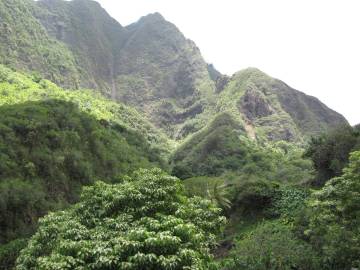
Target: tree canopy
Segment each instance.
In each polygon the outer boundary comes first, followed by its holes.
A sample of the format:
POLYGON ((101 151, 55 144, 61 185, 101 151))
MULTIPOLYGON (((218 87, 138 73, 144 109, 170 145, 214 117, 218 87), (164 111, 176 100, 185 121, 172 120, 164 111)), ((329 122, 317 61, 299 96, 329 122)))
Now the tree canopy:
POLYGON ((320 250, 324 262, 329 269, 349 269, 352 267, 360 268, 360 170, 360 151, 351 153, 349 160, 350 161, 342 176, 331 179, 323 188, 314 194, 310 203, 312 211, 310 218, 309 230, 304 232, 311 237, 313 244, 320 250))
POLYGON ((340 176, 344 167, 348 164, 350 152, 360 149, 360 127, 341 126, 320 136, 311 138, 305 154, 306 157, 310 157, 312 160, 317 173, 315 184, 322 185, 328 180, 336 176, 340 176))
POLYGON ((225 219, 220 214, 220 209, 215 207, 209 200, 205 200, 198 197, 188 198, 184 196, 182 184, 177 178, 168 175, 158 169, 146 170, 142 169, 134 173, 132 177, 125 177, 121 183, 112 185, 101 182, 97 182, 94 186, 84 188, 80 202, 67 210, 53 213, 40 220, 39 228, 37 232, 30 240, 27 247, 22 251, 17 261, 17 269, 165 269, 211 269, 212 257, 209 250, 216 244, 216 236, 220 231, 225 219))

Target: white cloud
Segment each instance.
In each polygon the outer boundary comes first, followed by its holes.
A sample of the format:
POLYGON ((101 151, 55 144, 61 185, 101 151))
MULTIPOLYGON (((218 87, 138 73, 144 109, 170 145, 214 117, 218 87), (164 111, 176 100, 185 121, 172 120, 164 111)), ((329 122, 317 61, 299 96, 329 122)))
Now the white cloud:
POLYGON ((224 73, 231 74, 241 69, 251 66, 256 67, 271 75, 284 81, 293 87, 306 93, 317 97, 330 107, 341 113, 353 124, 360 123, 360 73, 360 2, 356 0, 295 0, 291 1, 287 0, 176 0, 99 0, 103 7, 116 19, 123 25, 130 24, 142 16, 156 11, 160 12, 166 19, 174 23, 189 38, 195 41, 207 61, 214 64, 217 69, 224 73))

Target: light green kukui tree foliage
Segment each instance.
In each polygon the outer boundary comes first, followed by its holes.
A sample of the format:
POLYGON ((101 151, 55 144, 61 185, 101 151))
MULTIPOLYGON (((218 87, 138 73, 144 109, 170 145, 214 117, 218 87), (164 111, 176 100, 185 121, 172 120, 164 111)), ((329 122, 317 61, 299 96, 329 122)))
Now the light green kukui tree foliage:
POLYGON ((49 214, 40 221, 39 228, 17 260, 17 269, 166 269, 212 269, 212 260, 210 250, 216 243, 216 236, 220 231, 225 220, 220 214, 221 210, 209 201, 198 197, 188 198, 184 196, 182 184, 177 178, 168 175, 158 169, 146 170, 142 169, 134 173, 133 178, 125 177, 122 183, 112 185, 98 182, 93 186, 84 189, 80 202, 67 210, 49 214))

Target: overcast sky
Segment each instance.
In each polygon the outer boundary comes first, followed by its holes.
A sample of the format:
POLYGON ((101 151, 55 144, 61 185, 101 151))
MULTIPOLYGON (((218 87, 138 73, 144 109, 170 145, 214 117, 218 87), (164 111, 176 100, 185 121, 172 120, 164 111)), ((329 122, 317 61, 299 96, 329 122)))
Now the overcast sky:
POLYGON ((220 0, 97 0, 109 13, 124 26, 136 21, 142 16, 154 12, 159 12, 169 21, 177 25, 187 38, 192 39, 199 47, 206 61, 213 64, 221 72, 230 75, 239 70, 249 67, 256 67, 270 75, 282 80, 294 88, 317 97, 327 105, 345 116, 351 124, 360 123, 360 0, 220 0))

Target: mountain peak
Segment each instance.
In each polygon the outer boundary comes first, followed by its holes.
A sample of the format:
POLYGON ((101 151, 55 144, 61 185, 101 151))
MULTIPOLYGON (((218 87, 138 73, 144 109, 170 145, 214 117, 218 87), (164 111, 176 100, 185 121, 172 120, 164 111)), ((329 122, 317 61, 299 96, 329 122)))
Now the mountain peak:
POLYGON ((163 16, 158 12, 153 12, 155 13, 150 13, 147 15, 142 17, 147 18, 156 19, 165 20, 163 16))
POLYGON ((143 16, 140 18, 138 22, 148 23, 151 22, 160 22, 165 21, 165 18, 158 12, 153 12, 155 13, 151 13, 145 16, 143 16))
POLYGON ((247 74, 248 75, 258 75, 265 76, 269 77, 266 73, 255 67, 248 67, 246 68, 241 70, 235 73, 234 76, 239 76, 247 74))

